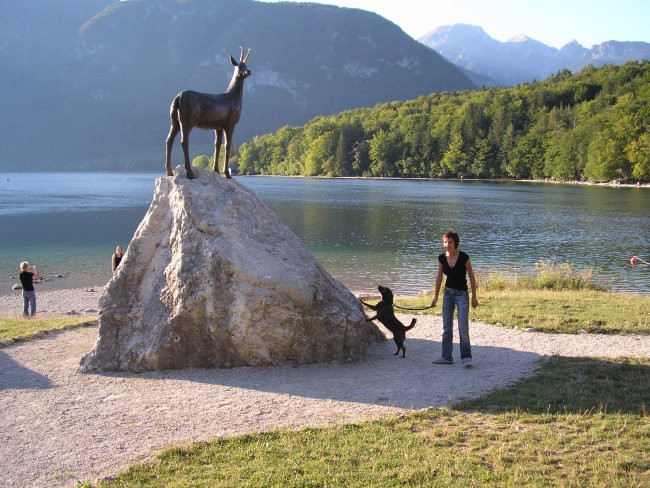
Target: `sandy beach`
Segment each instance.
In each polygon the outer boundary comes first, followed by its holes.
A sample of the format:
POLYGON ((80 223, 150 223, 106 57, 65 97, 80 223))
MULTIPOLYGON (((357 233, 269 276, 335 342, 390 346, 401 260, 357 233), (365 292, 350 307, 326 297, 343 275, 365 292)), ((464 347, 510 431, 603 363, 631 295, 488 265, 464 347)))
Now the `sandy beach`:
MULTIPOLYGON (((99 307, 98 301, 103 289, 103 285, 85 288, 65 289, 46 291, 37 290, 37 295, 36 318, 46 318, 66 316, 97 316, 99 307)), ((23 301, 20 289, 19 290, 7 295, 0 295, 0 317, 21 317, 23 312, 23 301)))
MULTIPOLYGON (((79 359, 94 346, 98 330, 96 326, 68 330, 0 348, 0 403, 3 411, 0 420, 0 485, 7 487, 67 487, 113 475, 137 461, 149 458, 167 447, 202 440, 277 429, 338 424, 379 418, 452 403, 461 398, 476 397, 534 374, 542 360, 550 356, 650 356, 650 336, 625 336, 544 334, 471 323, 474 369, 464 369, 459 361, 449 366, 436 366, 430 362, 440 354, 441 318, 421 315, 415 328, 407 334, 407 358, 395 357, 392 339, 372 347, 363 361, 344 364, 170 371, 142 373, 77 374, 79 359)), ((96 315, 101 288, 41 292, 38 297, 43 317, 67 314, 96 315)), ((0 297, 0 317, 21 315, 21 298, 18 294, 0 297)), ((413 315, 399 315, 406 323, 413 315)))

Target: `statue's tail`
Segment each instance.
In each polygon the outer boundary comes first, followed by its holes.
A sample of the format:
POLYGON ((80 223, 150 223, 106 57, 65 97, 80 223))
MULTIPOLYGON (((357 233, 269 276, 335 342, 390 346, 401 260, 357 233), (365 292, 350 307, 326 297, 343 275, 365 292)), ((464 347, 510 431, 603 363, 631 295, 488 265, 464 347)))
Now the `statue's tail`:
POLYGON ((173 100, 170 109, 170 116, 172 119, 176 119, 180 103, 180 100, 182 93, 181 91, 173 100))

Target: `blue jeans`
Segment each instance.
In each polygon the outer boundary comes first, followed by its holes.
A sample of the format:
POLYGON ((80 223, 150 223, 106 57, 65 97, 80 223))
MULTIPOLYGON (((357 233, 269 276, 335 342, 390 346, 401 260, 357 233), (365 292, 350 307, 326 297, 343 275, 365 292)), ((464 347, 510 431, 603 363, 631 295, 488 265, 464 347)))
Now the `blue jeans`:
POLYGON ((30 316, 29 310, 31 304, 31 316, 33 317, 36 312, 36 296, 35 291, 24 291, 23 289, 22 296, 23 296, 24 310, 23 315, 27 317, 30 316))
POLYGON ((467 290, 457 290, 445 287, 443 297, 442 312, 443 324, 442 347, 442 357, 448 360, 452 360, 453 340, 453 324, 454 310, 457 309, 458 313, 458 326, 460 341, 460 351, 461 359, 472 357, 470 343, 468 318, 469 308, 469 294, 467 290))

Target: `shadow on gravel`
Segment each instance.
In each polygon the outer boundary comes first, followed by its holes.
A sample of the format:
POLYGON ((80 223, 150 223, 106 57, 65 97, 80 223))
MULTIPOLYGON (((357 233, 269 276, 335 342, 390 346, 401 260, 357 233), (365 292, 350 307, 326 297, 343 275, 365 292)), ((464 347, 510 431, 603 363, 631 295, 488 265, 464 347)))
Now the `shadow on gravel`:
POLYGON ((51 388, 52 384, 48 378, 42 375, 22 366, 7 354, 0 350, 0 391, 7 389, 44 389, 51 388))
POLYGON ((441 345, 438 341, 419 339, 406 339, 406 358, 393 355, 395 348, 392 340, 383 342, 372 347, 366 359, 358 362, 318 364, 302 366, 242 367, 227 369, 191 369, 133 374, 129 373, 99 373, 107 376, 137 378, 152 380, 187 381, 191 390, 191 383, 250 390, 310 398, 408 408, 424 408, 434 405, 450 405, 463 398, 475 398, 496 388, 506 387, 526 377, 535 374, 539 367, 540 355, 506 348, 482 346, 472 346, 474 367, 470 369, 463 367, 458 357, 458 344, 454 346, 455 363, 451 365, 433 365, 432 360, 440 356, 441 345))

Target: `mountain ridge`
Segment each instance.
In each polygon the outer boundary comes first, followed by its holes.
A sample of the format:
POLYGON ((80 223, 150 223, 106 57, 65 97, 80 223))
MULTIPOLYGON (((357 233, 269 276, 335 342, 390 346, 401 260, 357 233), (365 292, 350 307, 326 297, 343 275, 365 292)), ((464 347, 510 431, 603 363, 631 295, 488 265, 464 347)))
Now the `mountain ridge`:
MULTIPOLYGON (((437 53, 409 37, 399 27, 374 13, 319 4, 265 3, 252 0, 142 0, 125 2, 100 0, 35 0, 27 4, 19 0, 5 0, 0 27, 0 63, 6 68, 0 74, 0 89, 13 95, 0 102, 5 117, 0 120, 0 129, 6 137, 0 148, 0 169, 63 170, 163 170, 164 141, 169 129, 169 106, 176 93, 186 89, 212 93, 224 92, 232 74, 228 54, 238 55, 240 46, 253 49, 249 64, 253 74, 245 83, 243 114, 235 132, 235 143, 289 125, 304 123, 313 117, 394 100, 406 100, 438 91, 477 88, 462 71, 437 53)), ((214 135, 208 131, 194 130, 190 138, 192 155, 211 153, 214 135)), ((174 165, 182 159, 174 152, 174 165)))
POLYGON ((417 40, 437 51, 457 66, 472 71, 469 75, 475 83, 481 85, 479 75, 492 79, 495 83, 484 86, 510 85, 544 79, 564 69, 576 72, 588 65, 592 64, 597 67, 606 64, 620 65, 630 61, 639 61, 650 58, 650 43, 638 41, 608 41, 595 45, 588 49, 578 43, 575 39, 558 49, 547 45, 524 34, 519 34, 504 42, 498 41, 490 36, 479 26, 467 24, 454 24, 437 27, 417 40))

